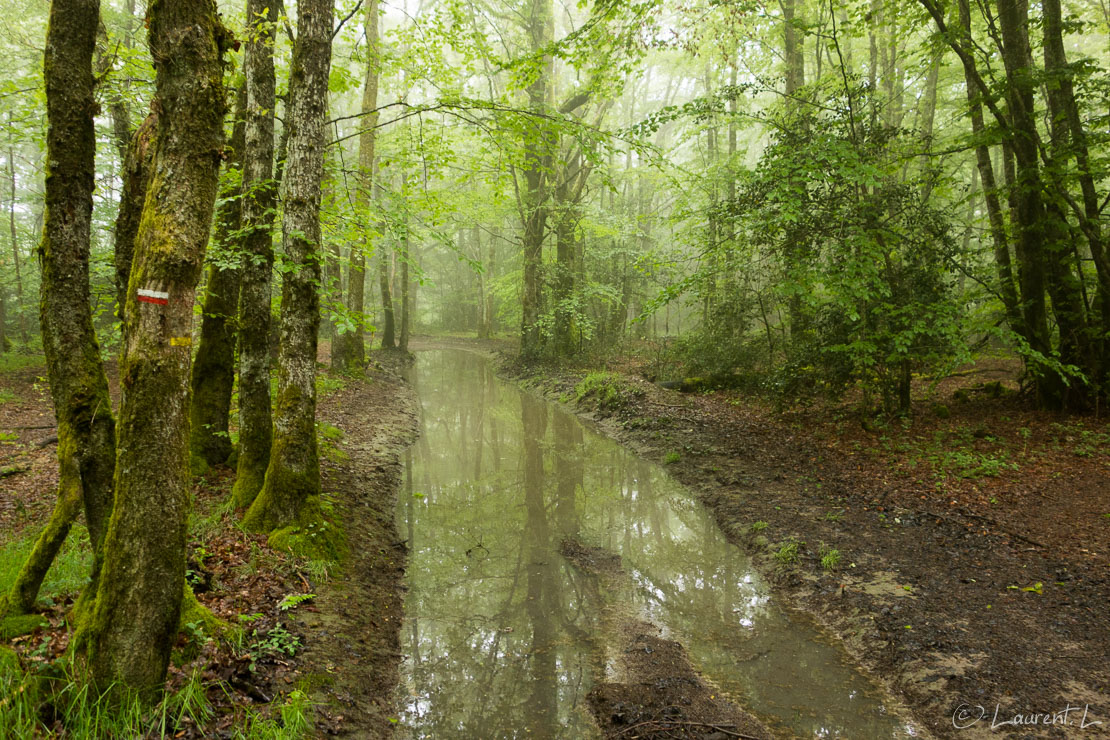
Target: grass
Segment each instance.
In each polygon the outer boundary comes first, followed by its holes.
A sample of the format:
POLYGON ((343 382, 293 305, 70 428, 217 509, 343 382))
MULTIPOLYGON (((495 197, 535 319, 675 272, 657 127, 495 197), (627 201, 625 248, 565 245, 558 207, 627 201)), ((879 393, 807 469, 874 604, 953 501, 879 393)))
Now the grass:
POLYGON ((774 553, 774 557, 780 564, 787 565, 797 561, 799 554, 799 543, 793 540, 784 543, 780 546, 779 550, 774 553))
POLYGON ((760 520, 755 522, 750 525, 750 531, 753 533, 757 533, 767 528, 769 524, 765 521, 760 520))
POLYGON ((681 454, 676 451, 670 451, 664 456, 663 463, 668 465, 678 463, 681 459, 681 454))
POLYGON ((837 569, 841 560, 841 555, 840 550, 822 547, 820 554, 820 563, 823 570, 833 571, 837 569))
POLYGON ((17 399, 15 392, 8 388, 0 388, 0 405, 13 401, 17 399))
MULTIPOLYGON (((44 581, 40 590, 40 599, 50 605, 68 595, 75 594, 88 582, 92 559, 91 549, 86 528, 82 525, 75 524, 44 581)), ((6 593, 12 586, 26 558, 33 548, 38 532, 36 531, 0 547, 0 593, 6 593)))

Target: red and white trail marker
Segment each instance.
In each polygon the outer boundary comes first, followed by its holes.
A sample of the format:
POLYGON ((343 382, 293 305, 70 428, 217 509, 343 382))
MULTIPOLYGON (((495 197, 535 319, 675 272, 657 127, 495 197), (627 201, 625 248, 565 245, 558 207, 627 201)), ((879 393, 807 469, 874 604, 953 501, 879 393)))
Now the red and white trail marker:
POLYGON ((168 302, 169 294, 165 292, 143 288, 137 291, 137 300, 143 302, 151 303, 165 306, 168 302))

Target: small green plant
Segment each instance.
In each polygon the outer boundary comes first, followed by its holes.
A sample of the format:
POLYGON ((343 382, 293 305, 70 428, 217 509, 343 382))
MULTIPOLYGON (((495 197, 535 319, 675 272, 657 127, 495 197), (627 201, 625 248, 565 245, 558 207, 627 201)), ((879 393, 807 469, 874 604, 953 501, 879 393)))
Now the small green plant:
POLYGON ((316 595, 312 593, 305 593, 303 594, 288 594, 279 602, 278 607, 281 611, 288 611, 295 608, 305 602, 316 598, 316 595))
POLYGON ((663 461, 665 464, 669 465, 677 463, 681 460, 681 454, 676 451, 671 451, 665 454, 663 461))
POLYGON ((16 400, 16 394, 11 389, 5 388, 0 388, 0 404, 7 403, 16 400))
POLYGON ((825 514, 824 519, 830 522, 839 522, 843 516, 843 512, 836 511, 834 512, 829 512, 825 514))
POLYGON ((823 547, 820 556, 821 569, 831 571, 836 570, 840 564, 841 554, 838 549, 828 549, 823 547))
POLYGON ((768 527, 768 522, 760 520, 755 522, 750 525, 750 532, 755 533, 760 532, 768 527))
POLYGON ((782 544, 779 549, 774 554, 774 558, 781 564, 787 565, 797 561, 799 553, 799 543, 792 540, 782 544))
POLYGON ((0 432, 0 442, 13 442, 19 439, 19 435, 16 433, 4 432, 0 432))
POLYGON ((317 394, 319 398, 323 398, 344 388, 346 383, 343 379, 330 376, 322 373, 317 373, 316 380, 317 394))
POLYGON ((285 629, 283 625, 279 622, 264 634, 253 631, 254 640, 247 649, 247 654, 250 660, 249 670, 252 672, 256 671, 258 662, 264 659, 284 655, 293 656, 302 645, 299 637, 285 629))

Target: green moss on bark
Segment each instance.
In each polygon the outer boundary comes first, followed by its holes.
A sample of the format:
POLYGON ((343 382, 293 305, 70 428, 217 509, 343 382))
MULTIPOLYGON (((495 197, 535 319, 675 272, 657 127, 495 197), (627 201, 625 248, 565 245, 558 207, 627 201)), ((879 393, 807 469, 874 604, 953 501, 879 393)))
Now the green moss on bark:
POLYGON ((6 617, 0 620, 0 639, 8 640, 28 634, 41 627, 49 626, 48 620, 40 614, 23 614, 6 617))
POLYGON ((270 535, 268 543, 273 549, 291 553, 297 557, 312 560, 321 560, 339 562, 345 558, 347 550, 345 533, 333 513, 324 511, 331 508, 318 496, 313 496, 305 502, 295 523, 277 530, 270 535))

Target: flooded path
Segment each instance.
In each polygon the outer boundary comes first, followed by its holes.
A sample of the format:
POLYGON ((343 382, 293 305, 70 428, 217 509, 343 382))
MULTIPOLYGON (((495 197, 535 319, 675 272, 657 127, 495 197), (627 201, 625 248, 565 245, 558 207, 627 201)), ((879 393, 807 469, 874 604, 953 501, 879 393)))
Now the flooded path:
POLYGON ((886 711, 879 691, 847 662, 846 656, 811 625, 780 610, 742 551, 729 543, 690 492, 669 478, 662 467, 641 460, 553 405, 495 377, 489 360, 457 349, 419 352, 412 378, 423 409, 423 435, 406 460, 405 485, 399 498, 398 528, 411 544, 402 643, 401 736, 415 738, 598 737, 586 700, 591 687, 610 678, 614 667, 612 624, 587 574, 559 553, 571 541, 617 555, 626 586, 619 594, 620 609, 661 628, 663 636, 681 642, 698 670, 781 737, 899 738, 915 735, 914 730, 886 711))

